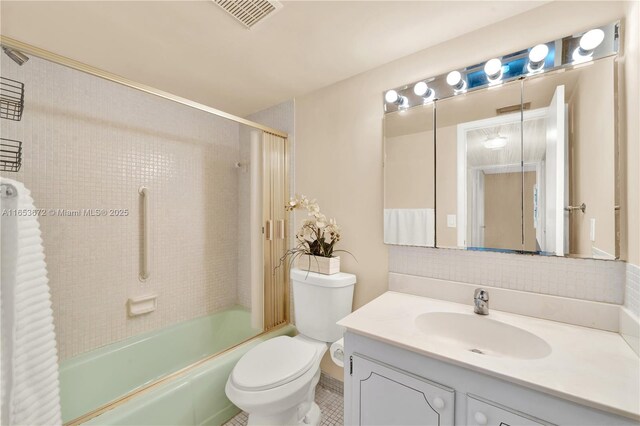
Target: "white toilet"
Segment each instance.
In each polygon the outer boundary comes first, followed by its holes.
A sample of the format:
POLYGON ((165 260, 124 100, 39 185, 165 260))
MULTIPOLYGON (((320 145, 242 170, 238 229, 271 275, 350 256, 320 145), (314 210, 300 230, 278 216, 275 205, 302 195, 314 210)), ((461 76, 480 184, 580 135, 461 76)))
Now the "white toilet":
POLYGON ((356 278, 354 274, 341 273, 325 275, 294 269, 290 273, 292 279, 296 327, 300 334, 294 337, 280 336, 261 343, 247 352, 237 363, 229 377, 225 389, 227 397, 238 407, 249 413, 248 425, 293 425, 302 424, 319 425, 321 415, 319 407, 314 401, 315 389, 320 377, 320 362, 329 345, 342 337, 343 330, 335 323, 351 312, 353 293, 356 278))

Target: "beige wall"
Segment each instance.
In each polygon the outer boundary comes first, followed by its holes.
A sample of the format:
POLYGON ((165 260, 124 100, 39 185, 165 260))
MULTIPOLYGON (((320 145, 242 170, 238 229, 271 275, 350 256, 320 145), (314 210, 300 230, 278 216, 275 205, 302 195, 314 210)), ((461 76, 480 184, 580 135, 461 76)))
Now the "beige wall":
MULTIPOLYGON (((436 242, 438 247, 445 247, 452 248, 457 247, 457 228, 447 226, 447 215, 457 215, 457 166, 458 162, 457 155, 457 127, 454 125, 436 129, 438 138, 436 156, 437 164, 444 165, 436 168, 436 180, 437 184, 436 199, 436 242)), ((457 217, 457 222, 464 219, 457 217)))
POLYGON ((615 140, 614 105, 614 66, 611 60, 607 59, 580 69, 577 84, 568 102, 569 106, 570 194, 570 205, 579 205, 584 202, 587 206, 585 213, 576 212, 570 213, 570 252, 585 256, 591 256, 593 247, 615 257, 615 192, 611 190, 615 185, 615 167, 614 145, 607 142, 615 140), (590 238, 590 219, 596 220, 596 239, 593 243, 590 238))
POLYGON ((385 147, 384 195, 385 195, 384 205, 385 209, 417 209, 434 208, 434 166, 433 131, 423 132, 386 138, 385 147))
MULTIPOLYGON (((637 6, 627 6, 619 2, 553 2, 537 9, 403 58, 301 97, 296 100, 296 190, 318 199, 326 213, 337 218, 343 229, 343 239, 339 245, 353 252, 358 262, 344 256, 343 270, 357 274, 354 307, 359 307, 387 290, 387 248, 383 243, 383 195, 382 158, 383 125, 382 94, 384 90, 484 60, 492 56, 503 54, 621 18, 625 10, 637 10, 637 6)), ((638 169, 638 125, 631 123, 629 129, 632 146, 627 149, 635 155, 632 165, 638 169)), ((627 99, 627 103, 637 103, 637 40, 635 40, 635 53, 627 61, 635 64, 634 76, 627 90, 634 89, 634 96, 627 99)), ((638 215, 637 194, 640 185, 636 176, 631 180, 636 224, 629 227, 638 235, 637 219, 638 215)), ((632 260, 638 261, 640 254, 637 242, 629 243, 632 260)), ((330 373, 340 377, 340 371, 333 369, 330 373)))
POLYGON ((624 4, 625 28, 623 38, 624 53, 621 60, 619 85, 620 89, 619 94, 621 107, 619 133, 621 142, 620 157, 620 165, 623 171, 621 182, 623 189, 621 199, 621 257, 636 265, 640 265, 640 119, 640 63, 640 5, 636 0, 624 4))

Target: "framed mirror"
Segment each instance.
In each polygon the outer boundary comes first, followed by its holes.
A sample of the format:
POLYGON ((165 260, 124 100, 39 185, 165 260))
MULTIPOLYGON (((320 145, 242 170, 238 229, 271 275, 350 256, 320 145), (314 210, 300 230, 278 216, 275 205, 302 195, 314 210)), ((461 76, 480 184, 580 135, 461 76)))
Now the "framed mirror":
POLYGON ((433 103, 408 110, 387 114, 384 119, 384 242, 388 244, 435 247, 434 125, 434 112, 433 103))
MULTIPOLYGON (((436 102, 437 115, 436 128, 436 191, 438 247, 452 247, 476 249, 486 248, 512 250, 525 250, 522 223, 530 225, 531 219, 522 216, 523 178, 521 163, 522 150, 521 129, 521 80, 504 84, 436 102)), ((525 174, 525 179, 530 179, 529 175, 525 174)))

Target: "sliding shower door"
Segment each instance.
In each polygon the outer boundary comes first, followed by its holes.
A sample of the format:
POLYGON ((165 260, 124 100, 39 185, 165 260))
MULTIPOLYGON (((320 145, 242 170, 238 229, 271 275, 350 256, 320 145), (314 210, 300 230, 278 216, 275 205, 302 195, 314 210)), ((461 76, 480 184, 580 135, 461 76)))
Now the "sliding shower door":
POLYGON ((277 129, 264 134, 264 126, 169 99, 34 56, 21 67, 11 61, 0 62, 0 76, 23 83, 26 108, 20 121, 0 120, 2 137, 22 141, 22 158, 20 171, 0 171, 0 176, 21 182, 30 192, 37 210, 28 213, 36 216, 42 235, 53 310, 60 375, 63 422, 83 421, 174 374, 287 322, 289 301, 287 267, 277 267, 287 245, 287 139, 276 135, 277 129))

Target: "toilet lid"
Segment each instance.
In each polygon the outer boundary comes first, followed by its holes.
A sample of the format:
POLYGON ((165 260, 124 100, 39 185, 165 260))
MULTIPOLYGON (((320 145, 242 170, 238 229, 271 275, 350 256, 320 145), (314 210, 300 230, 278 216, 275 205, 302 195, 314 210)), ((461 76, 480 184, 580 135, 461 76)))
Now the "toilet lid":
POLYGON ((264 390, 273 388, 295 380, 310 369, 316 357, 316 351, 313 346, 287 336, 280 336, 261 343, 250 350, 241 358, 232 371, 231 378, 233 382, 237 387, 247 390, 264 390))

